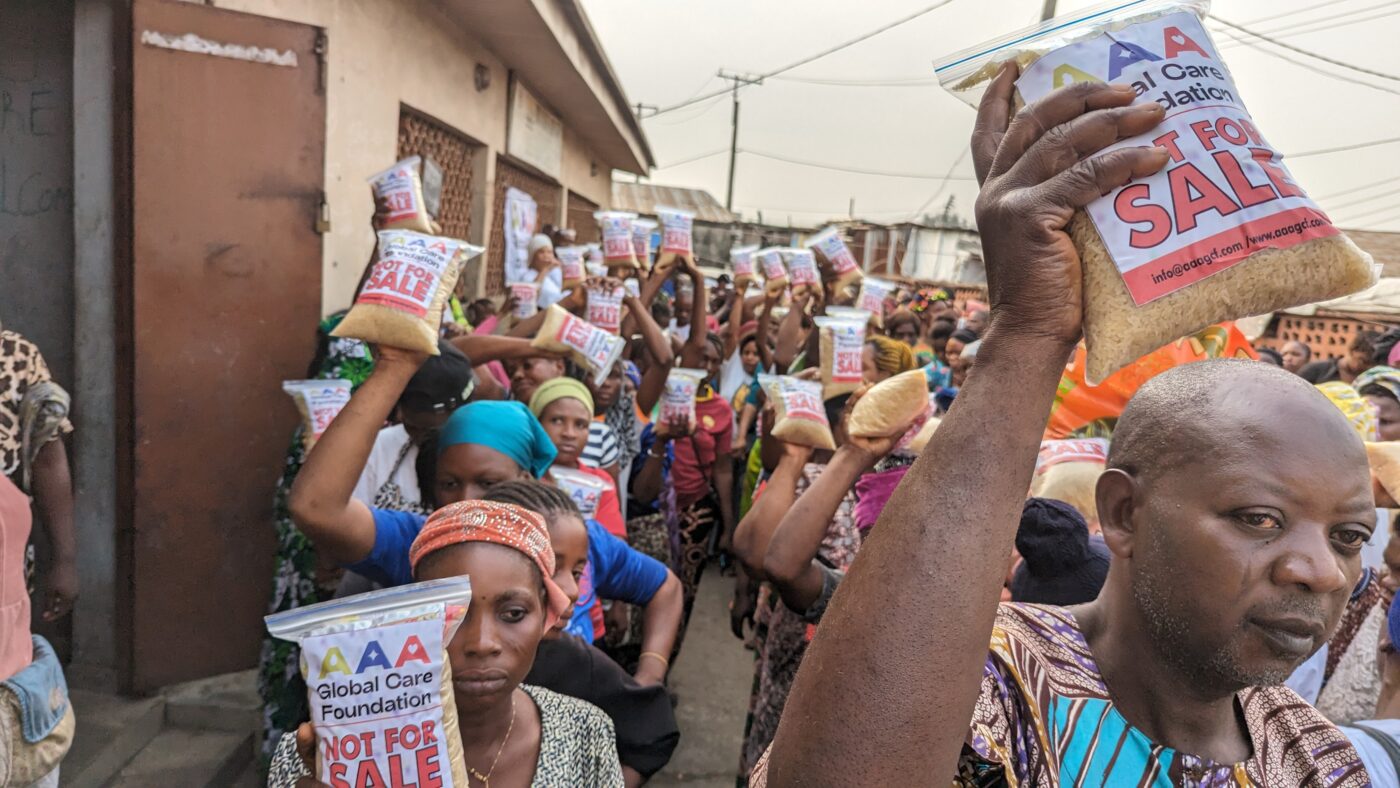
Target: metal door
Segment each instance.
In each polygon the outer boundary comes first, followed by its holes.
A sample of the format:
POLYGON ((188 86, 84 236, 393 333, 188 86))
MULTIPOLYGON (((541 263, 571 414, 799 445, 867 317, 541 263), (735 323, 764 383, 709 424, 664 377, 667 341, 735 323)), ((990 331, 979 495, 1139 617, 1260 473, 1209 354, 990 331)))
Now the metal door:
POLYGON ((172 0, 137 0, 133 12, 133 400, 132 689, 139 692, 183 680, 254 666, 273 578, 272 498, 295 420, 279 382, 304 376, 321 305, 322 242, 315 228, 324 176, 325 81, 318 28, 172 0))
POLYGON ((485 294, 492 295, 503 293, 505 289, 504 248, 504 212, 506 190, 510 187, 515 187, 531 195, 537 204, 537 232, 546 225, 559 223, 560 212, 561 187, 512 163, 503 156, 498 156, 495 177, 495 215, 492 220, 487 267, 484 288, 485 294))

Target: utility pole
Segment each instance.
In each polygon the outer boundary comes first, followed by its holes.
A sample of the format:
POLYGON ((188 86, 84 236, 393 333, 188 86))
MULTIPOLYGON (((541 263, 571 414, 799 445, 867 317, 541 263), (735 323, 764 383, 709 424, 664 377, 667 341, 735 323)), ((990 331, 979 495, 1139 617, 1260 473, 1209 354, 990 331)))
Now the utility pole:
POLYGON ((722 69, 717 74, 722 79, 733 81, 732 95, 733 107, 732 117, 731 140, 727 194, 725 208, 732 213, 737 149, 737 138, 739 114, 739 88, 743 85, 753 85, 762 84, 763 78, 754 76, 735 73, 728 73, 722 69))
POLYGON ((1055 16, 1057 0, 1044 0, 1041 17, 1041 21, 1047 21, 1055 16))

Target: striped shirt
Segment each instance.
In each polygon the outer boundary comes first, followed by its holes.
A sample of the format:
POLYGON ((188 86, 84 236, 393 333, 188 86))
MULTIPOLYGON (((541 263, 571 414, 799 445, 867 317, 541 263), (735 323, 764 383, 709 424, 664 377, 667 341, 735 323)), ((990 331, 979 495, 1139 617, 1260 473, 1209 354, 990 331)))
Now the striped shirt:
POLYGON ((580 458, 583 463, 596 467, 605 468, 618 463, 620 459, 620 446, 614 430, 605 423, 600 421, 595 421, 590 424, 588 440, 585 448, 580 458))

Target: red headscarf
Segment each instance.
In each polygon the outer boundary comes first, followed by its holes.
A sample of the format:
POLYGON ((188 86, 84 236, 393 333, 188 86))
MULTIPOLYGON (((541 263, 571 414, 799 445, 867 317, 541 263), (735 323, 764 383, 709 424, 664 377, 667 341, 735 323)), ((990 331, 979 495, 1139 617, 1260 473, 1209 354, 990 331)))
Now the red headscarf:
POLYGON ((555 556, 544 519, 540 514, 515 505, 477 500, 469 500, 442 507, 429 517, 410 548, 410 562, 414 570, 423 558, 450 545, 474 542, 494 543, 518 550, 535 563, 542 575, 547 597, 545 631, 550 630, 570 604, 568 598, 552 579, 555 569, 555 556))

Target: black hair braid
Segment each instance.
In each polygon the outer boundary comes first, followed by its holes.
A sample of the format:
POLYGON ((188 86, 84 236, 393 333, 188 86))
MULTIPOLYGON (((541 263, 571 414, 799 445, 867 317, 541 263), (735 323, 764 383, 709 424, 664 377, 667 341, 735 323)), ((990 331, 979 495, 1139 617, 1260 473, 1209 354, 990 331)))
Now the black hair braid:
POLYGON ((575 503, 569 495, 553 485, 533 480, 519 480, 499 483, 491 486, 483 496, 483 500, 511 504, 539 513, 548 520, 558 515, 582 516, 575 503))

